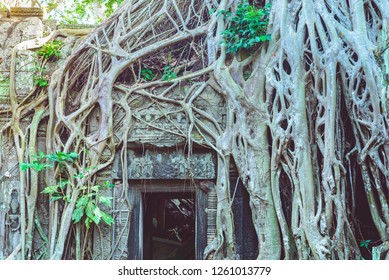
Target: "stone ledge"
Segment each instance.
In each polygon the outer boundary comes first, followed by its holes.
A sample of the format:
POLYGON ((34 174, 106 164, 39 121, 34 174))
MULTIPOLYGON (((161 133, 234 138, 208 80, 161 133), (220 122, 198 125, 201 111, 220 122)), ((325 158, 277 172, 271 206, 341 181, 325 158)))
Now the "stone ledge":
POLYGON ((11 9, 10 16, 13 17, 19 18, 36 17, 43 19, 44 14, 44 10, 40 8, 22 7, 11 7, 11 9))
POLYGON ((80 24, 59 24, 58 27, 58 29, 80 29, 95 28, 96 26, 97 25, 80 24))
POLYGON ((26 7, 11 7, 10 9, 10 13, 4 9, 0 9, 0 16, 5 17, 18 18, 37 17, 41 19, 43 19, 44 15, 44 10, 40 8, 26 7))

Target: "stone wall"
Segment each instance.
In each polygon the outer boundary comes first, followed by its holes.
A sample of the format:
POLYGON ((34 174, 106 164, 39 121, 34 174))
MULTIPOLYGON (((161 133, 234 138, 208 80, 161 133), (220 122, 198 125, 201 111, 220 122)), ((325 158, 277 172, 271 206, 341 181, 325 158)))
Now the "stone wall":
MULTIPOLYGON (((8 139, 3 139, 1 148, 0 167, 0 259, 6 258, 14 249, 19 244, 20 238, 20 219, 19 167, 15 151, 15 147, 9 141, 12 137, 8 139)), ((14 46, 23 41, 31 39, 40 38, 47 32, 45 26, 39 18, 34 17, 21 20, 12 18, 0 18, 0 110, 10 109, 9 102, 9 91, 10 75, 11 53, 14 46)), ((35 52, 27 51, 19 51, 16 66, 16 90, 20 99, 27 95, 33 88, 33 66, 37 58, 35 52)), ((10 114, 1 114, 0 123, 0 128, 9 120, 10 114)), ((29 120, 25 120, 27 124, 29 120)))
MULTIPOLYGON (((0 259, 5 259, 11 254, 20 241, 20 234, 21 230, 20 221, 20 196, 25 194, 20 194, 19 177, 20 168, 16 155, 15 147, 12 141, 13 137, 6 131, 2 133, 0 159, 0 259)), ((42 21, 39 17, 17 18, 12 17, 10 18, 4 17, 0 19, 0 110, 3 112, 0 116, 0 130, 9 121, 11 116, 10 107, 9 92, 11 59, 11 54, 14 47, 21 42, 28 40, 41 38, 48 35, 55 28, 57 28, 57 23, 50 21, 42 21)), ((21 100, 34 89, 34 77, 37 73, 37 68, 38 58, 35 50, 18 50, 16 59, 15 80, 17 98, 21 100)), ((47 73, 52 73, 64 60, 71 52, 77 38, 61 38, 64 42, 64 46, 61 51, 63 55, 61 59, 46 64, 47 73)), ((42 201, 48 198, 41 198, 37 211, 41 217, 47 217, 48 207, 48 201, 42 201)), ((38 150, 45 151, 45 128, 43 127, 38 132, 38 150)), ((47 232, 48 220, 44 218, 41 221, 42 231, 47 232)), ((33 247, 38 248, 44 244, 42 238, 37 238, 33 247)), ((32 121, 27 117, 22 120, 23 129, 32 121)), ((36 236, 41 236, 38 232, 36 236)))
MULTIPOLYGON (((19 43, 29 39, 42 38, 46 30, 40 18, 27 18, 23 20, 2 18, 0 21, 0 101, 3 108, 8 106, 8 98, 9 76, 12 49, 19 43)), ((36 59, 36 53, 29 51, 21 52, 19 55, 17 63, 16 89, 20 96, 26 95, 33 87, 33 64, 36 59)))

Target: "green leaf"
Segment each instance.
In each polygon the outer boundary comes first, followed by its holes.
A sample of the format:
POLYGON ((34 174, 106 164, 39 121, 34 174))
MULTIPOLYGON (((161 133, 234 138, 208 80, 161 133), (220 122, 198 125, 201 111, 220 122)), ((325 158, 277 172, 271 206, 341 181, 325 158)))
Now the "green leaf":
POLYGON ((363 247, 368 248, 369 244, 370 244, 371 240, 364 240, 360 242, 360 246, 363 247))
POLYGON ((73 178, 80 178, 80 179, 84 178, 84 177, 83 173, 81 173, 73 175, 73 178))
POLYGON ((85 224, 87 229, 91 228, 90 227, 91 222, 92 224, 92 219, 91 219, 87 217, 85 220, 85 224))
POLYGON ((142 78, 146 81, 150 81, 154 79, 155 75, 152 71, 151 69, 146 68, 141 70, 141 74, 142 78))
POLYGON ((98 198, 98 202, 109 207, 113 206, 112 205, 111 200, 114 198, 110 197, 100 196, 98 198))
POLYGON ((210 9, 212 10, 209 10, 208 14, 209 12, 209 15, 211 15, 217 10, 213 9, 210 9))
POLYGON ((58 186, 62 189, 65 189, 66 187, 69 183, 69 181, 67 180, 62 180, 58 182, 58 186))
POLYGON ((91 199, 94 199, 92 198, 96 197, 97 192, 96 194, 96 192, 92 192, 92 193, 87 194, 87 197, 91 199))
POLYGON ((84 215, 84 213, 85 207, 81 207, 83 206, 79 207, 75 207, 77 208, 73 211, 72 218, 73 222, 75 223, 79 222, 84 215))
POLYGON ((226 30, 222 32, 223 37, 223 41, 227 49, 227 53, 231 52, 235 54, 241 49, 250 49, 255 46, 256 46, 262 42, 269 40, 271 36, 266 35, 266 31, 269 20, 268 16, 270 12, 270 6, 266 6, 262 9, 258 9, 246 2, 242 4, 238 5, 236 12, 230 20, 226 30))
POLYGON ((173 79, 177 78, 177 74, 172 70, 170 69, 174 68, 170 65, 166 65, 168 66, 165 66, 163 75, 162 76, 162 81, 169 81, 173 79))
POLYGON ((25 171, 30 168, 30 164, 23 162, 22 162, 20 166, 22 171, 25 171))
POLYGON ((36 53, 41 57, 47 59, 56 58, 60 57, 60 49, 63 44, 61 41, 59 41, 53 40, 55 41, 45 43, 40 49, 38 49, 36 53))
POLYGON ((30 168, 38 172, 41 171, 47 167, 52 167, 52 165, 43 163, 41 163, 38 161, 34 161, 31 163, 21 163, 21 170, 24 171, 25 171, 30 168))
POLYGON ((40 161, 44 159, 45 158, 45 154, 41 151, 39 151, 37 155, 33 155, 31 156, 35 158, 39 161, 40 161))
POLYGON ((69 194, 63 197, 63 198, 66 202, 70 203, 71 201, 70 195, 69 194))
POLYGON ((77 160, 79 156, 78 153, 74 152, 70 152, 69 154, 68 152, 68 156, 73 162, 76 158, 77 160))
POLYGON ((58 185, 53 185, 55 186, 49 186, 44 189, 41 193, 46 194, 52 195, 58 191, 58 185))
POLYGON ((86 207, 87 203, 88 205, 89 199, 87 196, 81 196, 76 202, 76 206, 77 208, 86 207))
POLYGON ((112 225, 114 222, 114 221, 113 217, 109 214, 103 211, 101 211, 101 217, 104 222, 108 225, 112 225))
POLYGON ((49 164, 39 164, 37 165, 35 167, 35 165, 32 167, 34 170, 38 172, 43 170, 47 168, 47 167, 52 168, 53 168, 53 166, 49 164))
POLYGON ((39 86, 40 87, 47 87, 49 83, 49 80, 47 78, 43 77, 35 76, 34 79, 34 84, 39 86))
POLYGON ((98 208, 100 207, 96 207, 93 212, 94 214, 94 218, 92 219, 96 224, 100 224, 99 223, 102 217, 102 211, 98 208))
POLYGON ((100 188, 100 186, 99 185, 95 185, 91 187, 91 190, 95 192, 98 192, 100 188))
POLYGON ((54 162, 58 162, 58 156, 55 154, 49 154, 45 156, 49 161, 54 162))
POLYGON ((60 194, 56 193, 56 194, 51 195, 50 199, 51 201, 55 201, 58 200, 63 199, 63 196, 60 194))
POLYGON ((59 161, 64 161, 66 158, 67 157, 66 153, 59 151, 58 153, 57 151, 57 156, 59 161))
POLYGON ((94 216, 94 211, 96 208, 96 206, 94 202, 93 201, 89 201, 85 209, 85 212, 86 216, 93 220, 95 215, 94 216))
POLYGON ((104 181, 103 186, 106 188, 111 188, 115 187, 115 184, 114 184, 109 181, 104 181))

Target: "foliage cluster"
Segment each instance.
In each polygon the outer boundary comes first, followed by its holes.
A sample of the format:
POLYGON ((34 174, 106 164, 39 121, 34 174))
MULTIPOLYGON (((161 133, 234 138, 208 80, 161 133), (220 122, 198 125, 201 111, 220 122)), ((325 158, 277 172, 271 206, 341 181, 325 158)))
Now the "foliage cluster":
POLYGON ((49 84, 49 78, 48 80, 47 76, 34 76, 34 85, 37 85, 39 87, 44 88, 42 87, 47 87, 49 84))
POLYGON ((101 22, 107 18, 122 4, 123 0, 69 0, 64 3, 64 1, 56 0, 42 0, 41 2, 47 9, 49 18, 57 20, 61 23, 70 24, 95 24, 101 22))
POLYGON ((108 225, 113 225, 114 221, 113 217, 109 214, 101 209, 98 205, 98 203, 104 205, 108 207, 112 207, 112 202, 111 204, 112 197, 109 197, 101 195, 101 190, 109 188, 113 186, 113 185, 106 181, 102 186, 98 185, 94 185, 90 187, 84 186, 81 188, 82 192, 76 203, 76 207, 72 215, 72 219, 74 223, 79 222, 84 216, 86 228, 88 229, 92 223, 98 224, 102 220, 108 225))
POLYGON ((371 240, 363 240, 360 242, 360 246, 363 247, 368 248, 370 243, 371 243, 371 240))
MULTIPOLYGON (((114 186, 110 182, 106 181, 102 186, 97 184, 92 184, 88 180, 88 184, 80 188, 81 192, 76 202, 76 207, 72 215, 72 219, 74 223, 79 223, 83 218, 87 229, 89 229, 92 223, 98 224, 102 219, 107 225, 112 225, 114 221, 113 217, 109 214, 101 209, 98 205, 104 205, 111 208, 111 201, 112 197, 108 197, 101 194, 104 189, 108 189, 114 186)), ((25 162, 21 163, 21 170, 24 171, 31 169, 37 172, 43 171, 47 168, 54 168, 55 163, 61 169, 67 164, 74 164, 79 157, 76 152, 65 153, 60 151, 52 154, 45 154, 42 152, 34 156, 35 160, 30 163, 25 162)), ((56 184, 52 186, 48 186, 43 189, 42 193, 50 196, 51 201, 62 200, 69 203, 71 200, 70 193, 68 188, 75 188, 69 179, 68 175, 60 172, 60 174, 56 184)), ((73 176, 73 178, 84 178, 89 175, 80 173, 73 176)))
POLYGON ((155 75, 151 69, 147 68, 141 70, 141 74, 142 78, 146 81, 150 81, 153 80, 156 75, 155 75))
MULTIPOLYGON (((162 74, 161 80, 164 81, 169 81, 178 77, 174 70, 174 67, 170 65, 166 65, 162 74)), ((141 70, 141 78, 145 81, 152 81, 156 76, 156 75, 152 70, 148 68, 145 68, 141 70)))
POLYGON ((41 48, 37 50, 37 55, 42 58, 47 59, 56 59, 60 58, 61 53, 61 49, 63 45, 63 43, 62 41, 54 40, 52 41, 50 41, 43 45, 42 46, 41 48))
MULTIPOLYGON (((54 40, 46 43, 41 46, 36 52, 39 58, 40 58, 46 61, 59 59, 61 56, 61 49, 63 45, 63 41, 54 40)), ((41 88, 47 87, 49 84, 50 76, 46 73, 46 69, 43 65, 44 63, 41 65, 37 63, 32 69, 36 74, 33 76, 34 84, 35 85, 41 88)))
POLYGON ((164 71, 162 77, 162 81, 169 81, 173 79, 177 78, 177 74, 174 72, 173 67, 174 66, 168 65, 164 67, 164 71))
POLYGON ((271 6, 268 4, 261 8, 257 8, 245 2, 245 3, 238 5, 235 15, 228 11, 220 11, 219 13, 229 20, 228 28, 222 33, 224 38, 223 42, 227 48, 227 53, 231 52, 235 54, 241 49, 245 49, 248 50, 262 42, 270 40, 271 36, 270 34, 266 34, 271 6))
POLYGON ((35 74, 33 77, 34 85, 35 85, 41 88, 47 87, 49 84, 49 76, 46 72, 46 68, 41 66, 38 64, 36 64, 33 68, 32 70, 36 73, 35 74))

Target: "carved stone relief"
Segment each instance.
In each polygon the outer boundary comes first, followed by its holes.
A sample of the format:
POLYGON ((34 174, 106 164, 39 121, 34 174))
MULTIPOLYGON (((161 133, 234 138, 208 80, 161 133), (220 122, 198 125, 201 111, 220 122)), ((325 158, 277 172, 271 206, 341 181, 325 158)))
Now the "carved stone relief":
POLYGON ((2 176, 1 184, 0 203, 1 212, 0 217, 0 259, 3 259, 7 257, 19 243, 20 239, 21 224, 20 215, 20 195, 19 191, 17 177, 18 171, 14 172, 10 171, 1 172, 7 176, 2 176))
MULTIPOLYGON (((146 149, 142 152, 131 150, 128 151, 128 165, 127 169, 128 179, 214 179, 216 176, 215 159, 212 153, 208 152, 196 152, 189 156, 184 153, 182 149, 176 150, 170 149, 156 150, 146 149)), ((113 169, 113 177, 118 179, 122 177, 121 166, 118 159, 117 159, 113 169)))
MULTIPOLYGON (((172 147, 180 143, 185 143, 188 133, 189 121, 182 107, 176 104, 165 102, 156 102, 150 98, 132 93, 132 100, 128 101, 132 112, 132 122, 133 126, 128 137, 128 142, 132 145, 138 145, 149 144, 159 147, 172 147)), ((192 112, 197 119, 203 122, 203 125, 207 127, 211 131, 216 131, 215 122, 223 129, 226 121, 226 111, 224 99, 210 87, 206 87, 203 93, 194 100, 192 106, 214 119, 215 124, 194 111, 192 112)), ((171 89, 161 88, 157 92, 165 98, 178 101, 187 100, 187 96, 190 86, 184 86, 171 89)), ((210 137, 204 132, 201 134, 194 128, 192 132, 192 138, 200 143, 205 143, 204 137, 210 137)), ((119 112, 114 121, 116 127, 120 127, 121 123, 124 118, 128 118, 124 112, 119 112)), ((112 94, 116 95, 121 96, 117 91, 112 94)), ((119 128, 118 135, 122 133, 119 128)))

